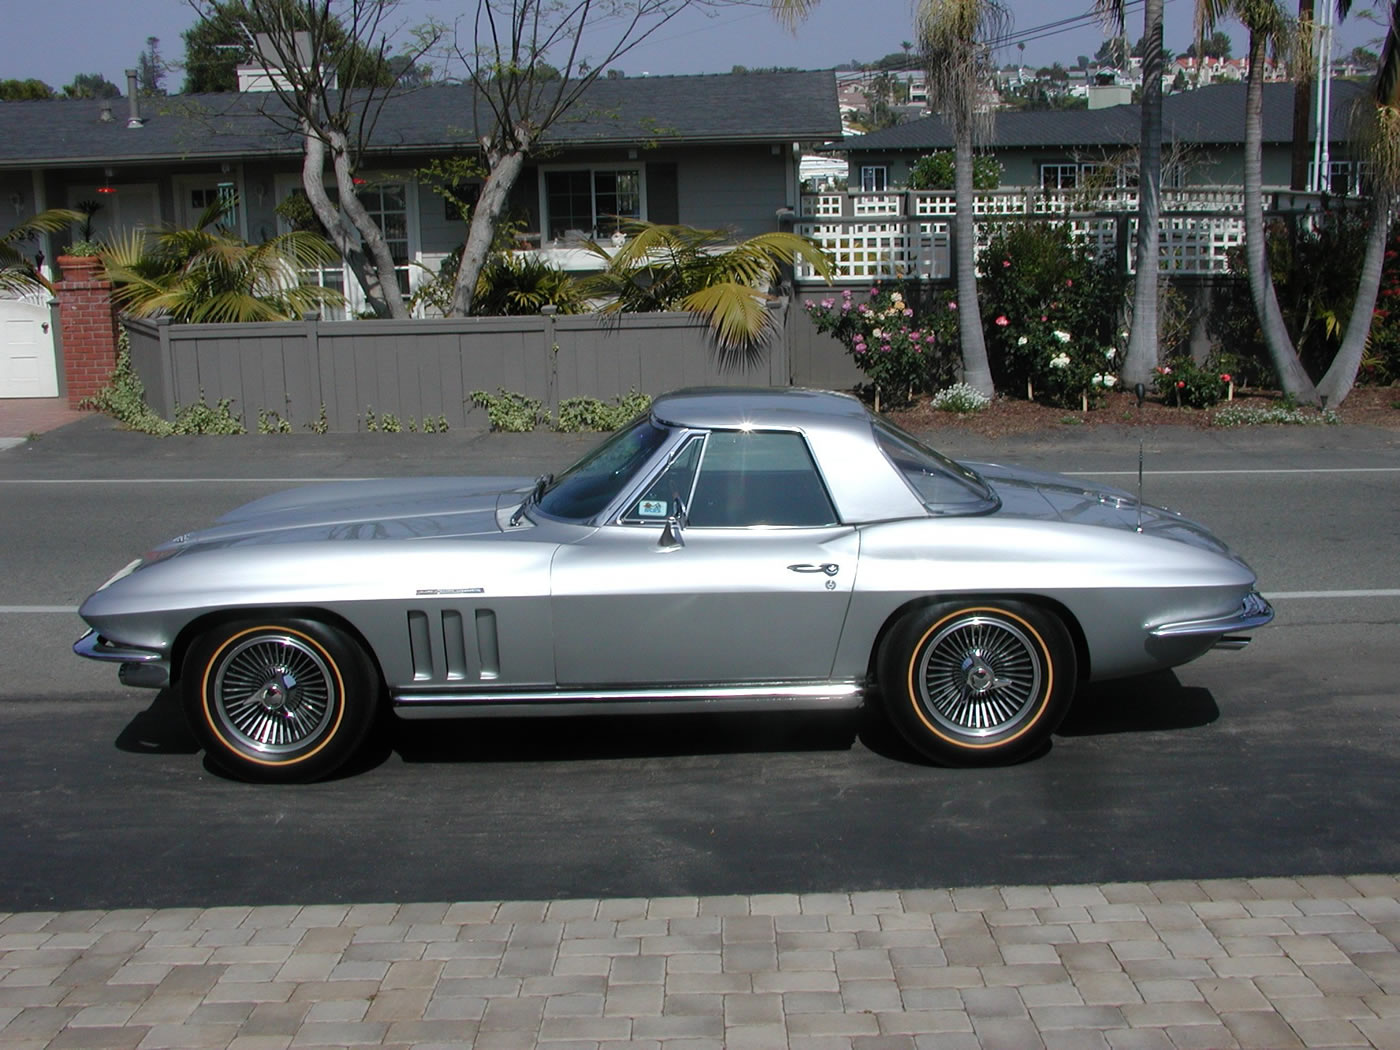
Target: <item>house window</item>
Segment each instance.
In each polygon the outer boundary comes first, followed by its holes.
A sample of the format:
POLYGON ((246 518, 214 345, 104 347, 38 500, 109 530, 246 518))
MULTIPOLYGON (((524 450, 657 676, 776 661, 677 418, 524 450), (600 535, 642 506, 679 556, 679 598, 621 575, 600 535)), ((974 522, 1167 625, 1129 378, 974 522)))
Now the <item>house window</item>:
POLYGON ((1041 165, 1041 180, 1043 189, 1051 191, 1061 191, 1092 188, 1132 188, 1138 185, 1139 172, 1136 162, 1122 164, 1090 163, 1050 163, 1041 165))
POLYGON ((1078 184, 1079 164, 1041 164, 1041 171, 1042 188, 1046 190, 1068 190, 1076 188, 1078 184))
MULTIPOLYGON (((384 181, 357 187, 356 196, 382 232, 395 265, 401 291, 407 295, 411 289, 410 275, 411 263, 416 247, 416 203, 405 182, 386 177, 384 181)), ((363 309, 366 301, 364 291, 343 259, 337 264, 312 267, 300 271, 301 282, 334 289, 347 297, 347 308, 322 308, 322 320, 341 320, 363 309)), ((277 190, 282 197, 306 197, 299 179, 289 175, 278 177, 277 190)), ((340 196, 335 184, 326 184, 325 191, 332 204, 338 204, 340 196)), ((287 217, 279 215, 279 227, 285 231, 293 228, 287 217)))
POLYGON ((218 202, 223 202, 226 209, 220 219, 220 224, 231 229, 238 229, 237 194, 235 184, 231 181, 221 181, 214 185, 192 186, 187 189, 188 198, 187 202, 191 225, 198 222, 205 210, 218 202))
POLYGON ((410 255, 409 244, 409 226, 406 189, 404 184, 399 182, 386 182, 364 187, 356 191, 356 195, 384 236, 388 248, 395 265, 401 292, 406 295, 410 293, 409 270, 410 255))
POLYGON ((560 239, 572 231, 591 236, 609 236, 628 220, 637 220, 642 217, 641 196, 641 173, 638 168, 624 169, 576 169, 547 171, 544 175, 546 216, 545 229, 550 239, 560 239))
POLYGON ((862 192, 885 192, 888 187, 888 168, 884 166, 861 166, 861 186, 862 192))
POLYGON ((1365 162, 1341 161, 1329 161, 1327 192, 1340 196, 1350 196, 1362 193, 1367 174, 1365 162))

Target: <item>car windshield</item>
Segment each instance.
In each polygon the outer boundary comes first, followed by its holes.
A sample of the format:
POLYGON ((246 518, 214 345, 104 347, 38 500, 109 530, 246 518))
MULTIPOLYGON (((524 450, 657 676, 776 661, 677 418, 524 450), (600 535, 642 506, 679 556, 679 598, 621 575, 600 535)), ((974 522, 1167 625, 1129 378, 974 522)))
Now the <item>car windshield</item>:
POLYGON ((929 448, 916 438, 884 419, 875 421, 874 430, 878 444, 931 513, 943 515, 962 515, 984 513, 995 510, 1000 504, 999 499, 979 474, 929 448))
POLYGON ((648 416, 644 416, 617 433, 572 466, 545 489, 538 502, 539 510, 552 517, 574 521, 590 520, 603 511, 670 437, 671 431, 652 422, 648 416))

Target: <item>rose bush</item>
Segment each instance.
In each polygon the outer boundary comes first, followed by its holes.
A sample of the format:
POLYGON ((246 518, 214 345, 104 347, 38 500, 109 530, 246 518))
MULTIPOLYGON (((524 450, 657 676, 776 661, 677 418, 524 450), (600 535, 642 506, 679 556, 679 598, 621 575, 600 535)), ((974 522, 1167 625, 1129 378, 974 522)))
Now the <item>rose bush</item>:
POLYGON ((1110 263, 1098 263, 1089 247, 1073 235, 1070 225, 1038 222, 1008 226, 995 235, 981 257, 979 293, 984 313, 989 359, 998 391, 1072 408, 1095 403, 1118 383, 1117 366, 1122 358, 1115 323, 1124 292, 1123 280, 1110 263))
POLYGON ((838 295, 804 305, 817 329, 838 339, 873 386, 877 402, 885 406, 906 404, 918 395, 947 385, 956 379, 960 363, 956 330, 955 304, 947 293, 929 293, 915 282, 901 282, 892 286, 872 286, 867 302, 858 302, 849 288, 838 295))

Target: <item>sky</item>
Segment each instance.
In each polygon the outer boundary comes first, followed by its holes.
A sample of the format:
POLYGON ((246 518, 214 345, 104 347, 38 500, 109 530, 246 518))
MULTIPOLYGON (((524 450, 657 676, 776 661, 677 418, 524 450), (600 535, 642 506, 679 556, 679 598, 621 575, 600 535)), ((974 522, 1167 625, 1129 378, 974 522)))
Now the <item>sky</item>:
MULTIPOLYGON (((854 60, 868 61, 901 50, 902 41, 913 40, 911 0, 824 0, 794 34, 775 23, 765 0, 751 0, 689 11, 663 27, 613 66, 632 76, 728 72, 734 65, 827 68, 854 60)), ((176 63, 184 55, 181 33, 196 21, 188 0, 0 0, 0 79, 41 79, 57 89, 78 73, 99 72, 125 89, 124 69, 133 67, 149 36, 159 37, 162 57, 176 63)), ((1014 17, 1011 42, 998 53, 999 63, 1041 66, 1057 61, 1070 66, 1078 55, 1093 55, 1105 37, 1100 23, 1088 15, 1092 0, 1006 0, 1014 17), (1014 42, 1027 44, 1023 53, 1014 42)), ((399 22, 408 27, 432 18, 447 24, 476 5, 462 0, 402 0, 399 22)), ((1192 0, 1165 0, 1165 47, 1180 54, 1192 42, 1192 0)), ((1338 53, 1359 45, 1379 50, 1380 26, 1358 18, 1355 11, 1338 33, 1338 53)), ((1140 1, 1129 6, 1128 36, 1135 40, 1142 33, 1140 1)), ((1226 26, 1235 40, 1234 55, 1244 52, 1244 39, 1235 26, 1226 26)), ((177 92, 184 77, 178 71, 169 75, 166 88, 177 92)))

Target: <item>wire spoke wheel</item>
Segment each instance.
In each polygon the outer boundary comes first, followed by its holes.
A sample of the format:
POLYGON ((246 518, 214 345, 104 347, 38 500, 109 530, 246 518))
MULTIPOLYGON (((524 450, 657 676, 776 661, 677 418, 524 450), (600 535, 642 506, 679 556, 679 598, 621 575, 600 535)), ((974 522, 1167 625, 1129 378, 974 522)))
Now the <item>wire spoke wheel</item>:
POLYGON ((356 751, 371 727, 383 684, 365 649, 345 632, 326 623, 305 619, 289 619, 280 621, 232 623, 214 627, 192 644, 184 667, 185 699, 192 727, 201 740, 212 763, 247 780, 275 782, 313 780, 332 772, 356 751))
POLYGON ((1044 746, 1066 712, 1077 681, 1074 647, 1064 623, 1045 609, 1017 601, 997 600, 973 603, 936 603, 908 610, 889 630, 877 655, 877 668, 885 712, 901 735, 926 758, 952 765, 976 765, 1017 761, 1044 746))
POLYGON ((1042 673, 1033 642, 1013 623, 977 614, 956 620, 941 629, 925 646, 916 676, 922 703, 934 719, 949 730, 979 737, 987 737, 1007 730, 1026 717, 1040 689, 1042 673))
POLYGON ((335 687, 331 671, 322 656, 301 639, 287 634, 254 636, 231 649, 218 664, 213 684, 216 715, 229 733, 254 752, 284 754, 297 749, 324 733, 332 718, 335 687))

